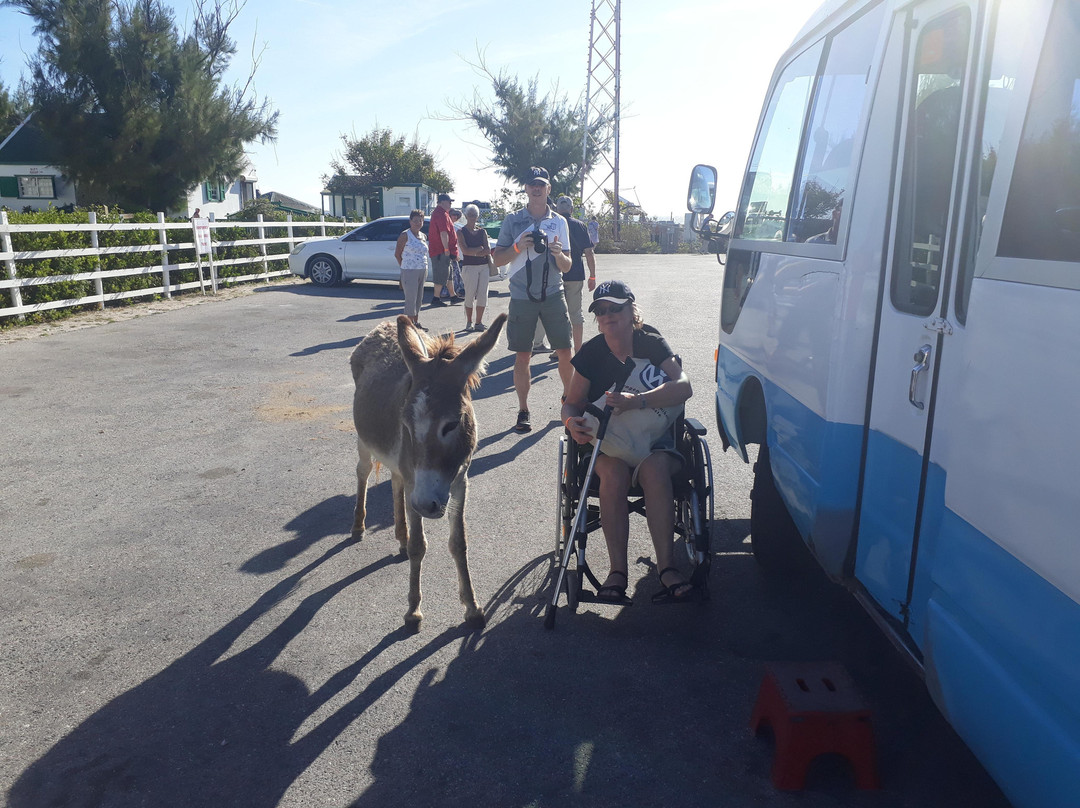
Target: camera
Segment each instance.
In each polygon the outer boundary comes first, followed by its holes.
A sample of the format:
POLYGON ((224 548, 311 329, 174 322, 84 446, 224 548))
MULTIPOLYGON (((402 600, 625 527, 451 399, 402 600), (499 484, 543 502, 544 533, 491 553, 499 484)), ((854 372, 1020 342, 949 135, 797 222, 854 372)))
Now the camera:
POLYGON ((545 235, 539 228, 535 228, 531 235, 532 237, 533 250, 537 253, 542 253, 546 250, 547 244, 547 240, 545 235))

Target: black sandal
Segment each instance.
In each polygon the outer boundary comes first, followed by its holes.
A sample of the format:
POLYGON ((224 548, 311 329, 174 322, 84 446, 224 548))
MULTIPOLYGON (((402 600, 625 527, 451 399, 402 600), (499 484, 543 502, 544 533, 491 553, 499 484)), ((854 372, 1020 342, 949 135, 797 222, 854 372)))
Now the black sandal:
MULTIPOLYGON (((631 605, 632 601, 626 595, 627 585, 622 586, 606 584, 598 588, 593 601, 603 603, 618 605, 631 605)), ((614 570, 609 573, 608 578, 612 575, 618 575, 622 576, 624 580, 628 581, 627 573, 618 570, 614 570)))
POLYGON ((662 588, 652 596, 652 603, 659 604, 689 603, 698 600, 699 589, 687 579, 668 586, 663 585, 663 575, 669 572, 680 573, 676 567, 667 567, 660 571, 658 577, 662 588), (689 588, 680 593, 679 589, 689 588))

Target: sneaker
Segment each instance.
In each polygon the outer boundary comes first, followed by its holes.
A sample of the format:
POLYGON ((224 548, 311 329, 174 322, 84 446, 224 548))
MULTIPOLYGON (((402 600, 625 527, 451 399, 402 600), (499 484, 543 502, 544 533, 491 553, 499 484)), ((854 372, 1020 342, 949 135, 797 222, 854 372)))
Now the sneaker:
POLYGON ((433 298, 430 304, 433 307, 441 307, 447 305, 442 299, 438 298, 433 298))
POLYGON ((553 350, 549 356, 549 360, 552 361, 557 362, 558 360, 558 356, 557 352, 553 350))
POLYGON ((486 331, 487 326, 481 322, 477 322, 475 325, 473 330, 477 332, 482 332, 486 331))
POLYGON ((519 411, 516 424, 514 430, 520 433, 525 433, 531 431, 530 413, 526 410, 519 411))
POLYGON ((543 343, 541 343, 532 347, 532 353, 534 354, 546 352, 552 350, 549 346, 543 343))
POLYGON ((473 324, 468 322, 464 328, 465 333, 472 332, 474 329, 473 324))

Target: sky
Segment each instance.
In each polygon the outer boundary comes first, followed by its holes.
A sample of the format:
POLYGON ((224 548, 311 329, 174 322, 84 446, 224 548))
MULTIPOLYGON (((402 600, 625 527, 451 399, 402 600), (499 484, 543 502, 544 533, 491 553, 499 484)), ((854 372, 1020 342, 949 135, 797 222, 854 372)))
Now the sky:
MULTIPOLYGON (((342 152, 341 135, 362 136, 377 125, 425 144, 454 182, 455 200, 492 200, 505 183, 490 165, 490 150, 470 123, 451 119, 450 107, 479 93, 490 99, 489 82, 473 67, 480 52, 493 72, 505 71, 524 82, 536 76, 541 95, 552 90, 576 102, 584 97, 589 47, 591 0, 548 0, 543 6, 502 0, 466 0, 438 5, 430 0, 400 0, 394 3, 348 0, 249 0, 231 30, 239 46, 228 79, 246 81, 254 53, 262 52, 253 87, 258 98, 268 97, 280 113, 277 143, 249 147, 263 193, 277 191, 317 206, 330 162, 342 152)), ((620 196, 640 204, 651 217, 683 219, 689 175, 695 163, 705 162, 719 169, 717 211, 733 209, 772 69, 817 5, 813 0, 628 0, 621 4, 621 73, 620 196)), ((13 90, 38 46, 28 18, 9 7, 0 8, 0 81, 13 90)), ((182 27, 191 19, 190 2, 170 2, 182 27)))

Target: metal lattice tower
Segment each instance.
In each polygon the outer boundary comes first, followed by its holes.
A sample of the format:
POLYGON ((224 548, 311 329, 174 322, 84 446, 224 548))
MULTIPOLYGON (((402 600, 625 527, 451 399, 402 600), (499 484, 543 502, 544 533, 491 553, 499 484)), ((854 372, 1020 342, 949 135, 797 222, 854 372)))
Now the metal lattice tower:
POLYGON ((608 180, 613 180, 613 236, 615 241, 619 240, 620 205, 619 192, 620 83, 620 54, 621 0, 593 0, 590 18, 590 36, 584 112, 585 117, 581 185, 581 196, 583 207, 588 199, 603 189, 608 180), (591 174, 599 179, 587 181, 586 158, 591 139, 589 125, 602 118, 610 118, 613 125, 613 148, 611 153, 602 153, 591 174))

